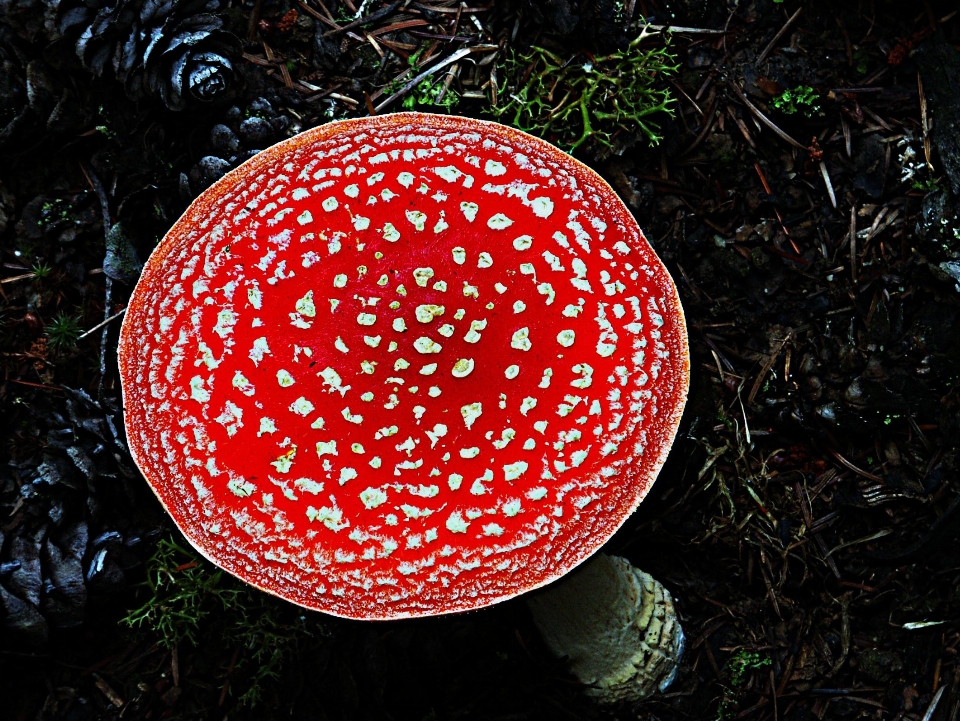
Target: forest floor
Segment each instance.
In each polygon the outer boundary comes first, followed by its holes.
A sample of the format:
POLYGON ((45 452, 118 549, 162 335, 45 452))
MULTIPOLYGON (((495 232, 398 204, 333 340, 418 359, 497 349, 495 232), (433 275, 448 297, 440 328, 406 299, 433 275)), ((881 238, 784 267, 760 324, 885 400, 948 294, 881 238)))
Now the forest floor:
POLYGON ((960 19, 952 2, 699 1, 402 3, 258 0, 226 9, 227 27, 245 42, 236 81, 225 98, 174 113, 151 101, 132 102, 108 75, 95 80, 81 69, 63 74, 74 122, 4 149, 0 167, 0 719, 629 719, 901 719, 955 721, 960 717, 960 171, 960 19), (635 48, 640 80, 654 103, 670 95, 670 112, 647 116, 656 145, 638 125, 588 137, 573 153, 601 173, 625 201, 678 284, 689 328, 693 373, 689 401, 674 449, 650 495, 606 547, 653 575, 673 593, 688 640, 682 668, 667 692, 635 708, 598 708, 544 647, 521 599, 462 615, 383 623, 359 623, 307 612, 247 588, 200 560, 162 512, 124 446, 116 354, 119 319, 143 258, 194 197, 221 174, 261 148, 326 120, 408 108, 516 122, 570 148, 581 138, 575 119, 536 127, 514 98, 545 62, 601 74, 623 43, 640 35, 643 15, 653 28, 635 48))

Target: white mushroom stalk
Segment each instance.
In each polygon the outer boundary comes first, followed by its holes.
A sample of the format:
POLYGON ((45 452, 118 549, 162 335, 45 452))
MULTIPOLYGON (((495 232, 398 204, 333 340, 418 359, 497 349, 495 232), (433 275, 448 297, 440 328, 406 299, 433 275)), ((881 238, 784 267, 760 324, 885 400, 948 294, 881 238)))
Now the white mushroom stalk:
POLYGON ((527 597, 527 604, 547 646, 556 656, 568 659, 570 670, 586 688, 587 693, 605 704, 634 703, 666 689, 674 679, 684 646, 684 636, 669 592, 657 581, 622 558, 601 554, 593 557, 577 569, 548 587, 527 597))

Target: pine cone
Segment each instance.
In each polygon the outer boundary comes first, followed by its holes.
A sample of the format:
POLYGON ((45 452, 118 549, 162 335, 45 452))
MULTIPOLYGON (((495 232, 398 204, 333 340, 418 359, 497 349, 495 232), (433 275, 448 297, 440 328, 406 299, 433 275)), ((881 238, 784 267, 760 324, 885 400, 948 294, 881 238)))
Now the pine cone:
POLYGON ((73 44, 77 56, 86 69, 99 77, 112 71, 124 85, 128 96, 136 100, 158 95, 171 110, 183 110, 191 100, 210 101, 222 93, 234 82, 233 59, 243 48, 238 38, 223 28, 223 21, 213 13, 219 8, 219 0, 0 0, 0 8, 12 28, 23 38, 31 42, 43 40, 73 44))
POLYGON ((291 126, 290 119, 278 111, 266 98, 258 97, 249 103, 243 111, 235 106, 228 110, 224 118, 225 124, 217 124, 211 130, 205 156, 186 173, 181 174, 180 185, 182 200, 188 202, 230 170, 272 144, 279 141, 291 126))
POLYGON ((71 37, 80 29, 80 34, 76 41, 75 50, 85 68, 100 77, 111 64, 111 60, 118 52, 118 47, 134 26, 138 13, 138 2, 119 2, 99 8, 88 22, 88 10, 80 7, 73 8, 59 18, 57 29, 66 37, 71 37))
POLYGON ((119 411, 108 404, 95 403, 85 392, 64 388, 63 399, 36 397, 29 401, 29 417, 13 417, 15 444, 26 447, 22 457, 0 467, 0 515, 11 520, 0 531, 0 644, 5 633, 29 645, 43 645, 51 628, 68 628, 83 624, 89 596, 115 591, 125 582, 127 571, 141 564, 149 543, 143 542, 157 533, 153 524, 143 520, 138 511, 149 505, 137 483, 127 481, 137 478, 118 430, 119 411))
POLYGON ((218 8, 218 1, 200 2, 193 0, 144 0, 137 19, 114 58, 114 66, 119 80, 124 83, 128 95, 135 100, 159 93, 167 106, 173 110, 183 110, 190 100, 209 101, 224 92, 232 82, 234 73, 231 58, 242 50, 240 42, 234 35, 222 29, 223 21, 209 12, 218 8))
POLYGON ((26 54, 17 44, 8 29, 0 26, 0 152, 16 148, 22 150, 24 145, 51 134, 60 134, 77 130, 86 121, 86 115, 81 104, 71 90, 64 85, 42 60, 28 60, 26 54))
POLYGON ((33 42, 44 37, 45 23, 45 18, 47 7, 42 0, 0 0, 0 15, 3 19, 5 24, 14 30, 18 36, 27 41, 33 42))

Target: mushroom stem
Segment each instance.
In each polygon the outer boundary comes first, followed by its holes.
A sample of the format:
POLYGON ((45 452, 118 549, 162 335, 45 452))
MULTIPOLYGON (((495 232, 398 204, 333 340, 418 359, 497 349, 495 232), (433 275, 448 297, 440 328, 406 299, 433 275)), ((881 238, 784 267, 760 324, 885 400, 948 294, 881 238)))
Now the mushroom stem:
POLYGON ((541 591, 528 597, 528 606, 546 644, 556 656, 568 658, 571 672, 588 687, 587 693, 603 703, 636 702, 665 689, 673 681, 684 646, 684 637, 669 592, 658 582, 622 558, 597 554, 575 571, 541 591))

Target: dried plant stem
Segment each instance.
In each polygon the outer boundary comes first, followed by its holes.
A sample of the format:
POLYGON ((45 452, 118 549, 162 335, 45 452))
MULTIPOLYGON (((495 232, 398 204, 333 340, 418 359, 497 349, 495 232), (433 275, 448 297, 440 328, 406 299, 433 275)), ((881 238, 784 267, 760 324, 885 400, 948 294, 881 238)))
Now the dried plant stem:
MULTIPOLYGON (((98 385, 98 400, 102 400, 104 383, 106 374, 106 354, 109 332, 108 324, 112 313, 112 279, 105 274, 104 322, 99 325, 103 328, 101 336, 99 359, 99 371, 100 377, 98 385)), ((100 202, 103 221, 103 231, 105 239, 109 234, 112 224, 109 207, 109 202, 104 188, 98 177, 92 168, 87 168, 81 165, 83 171, 90 183, 100 202)))

